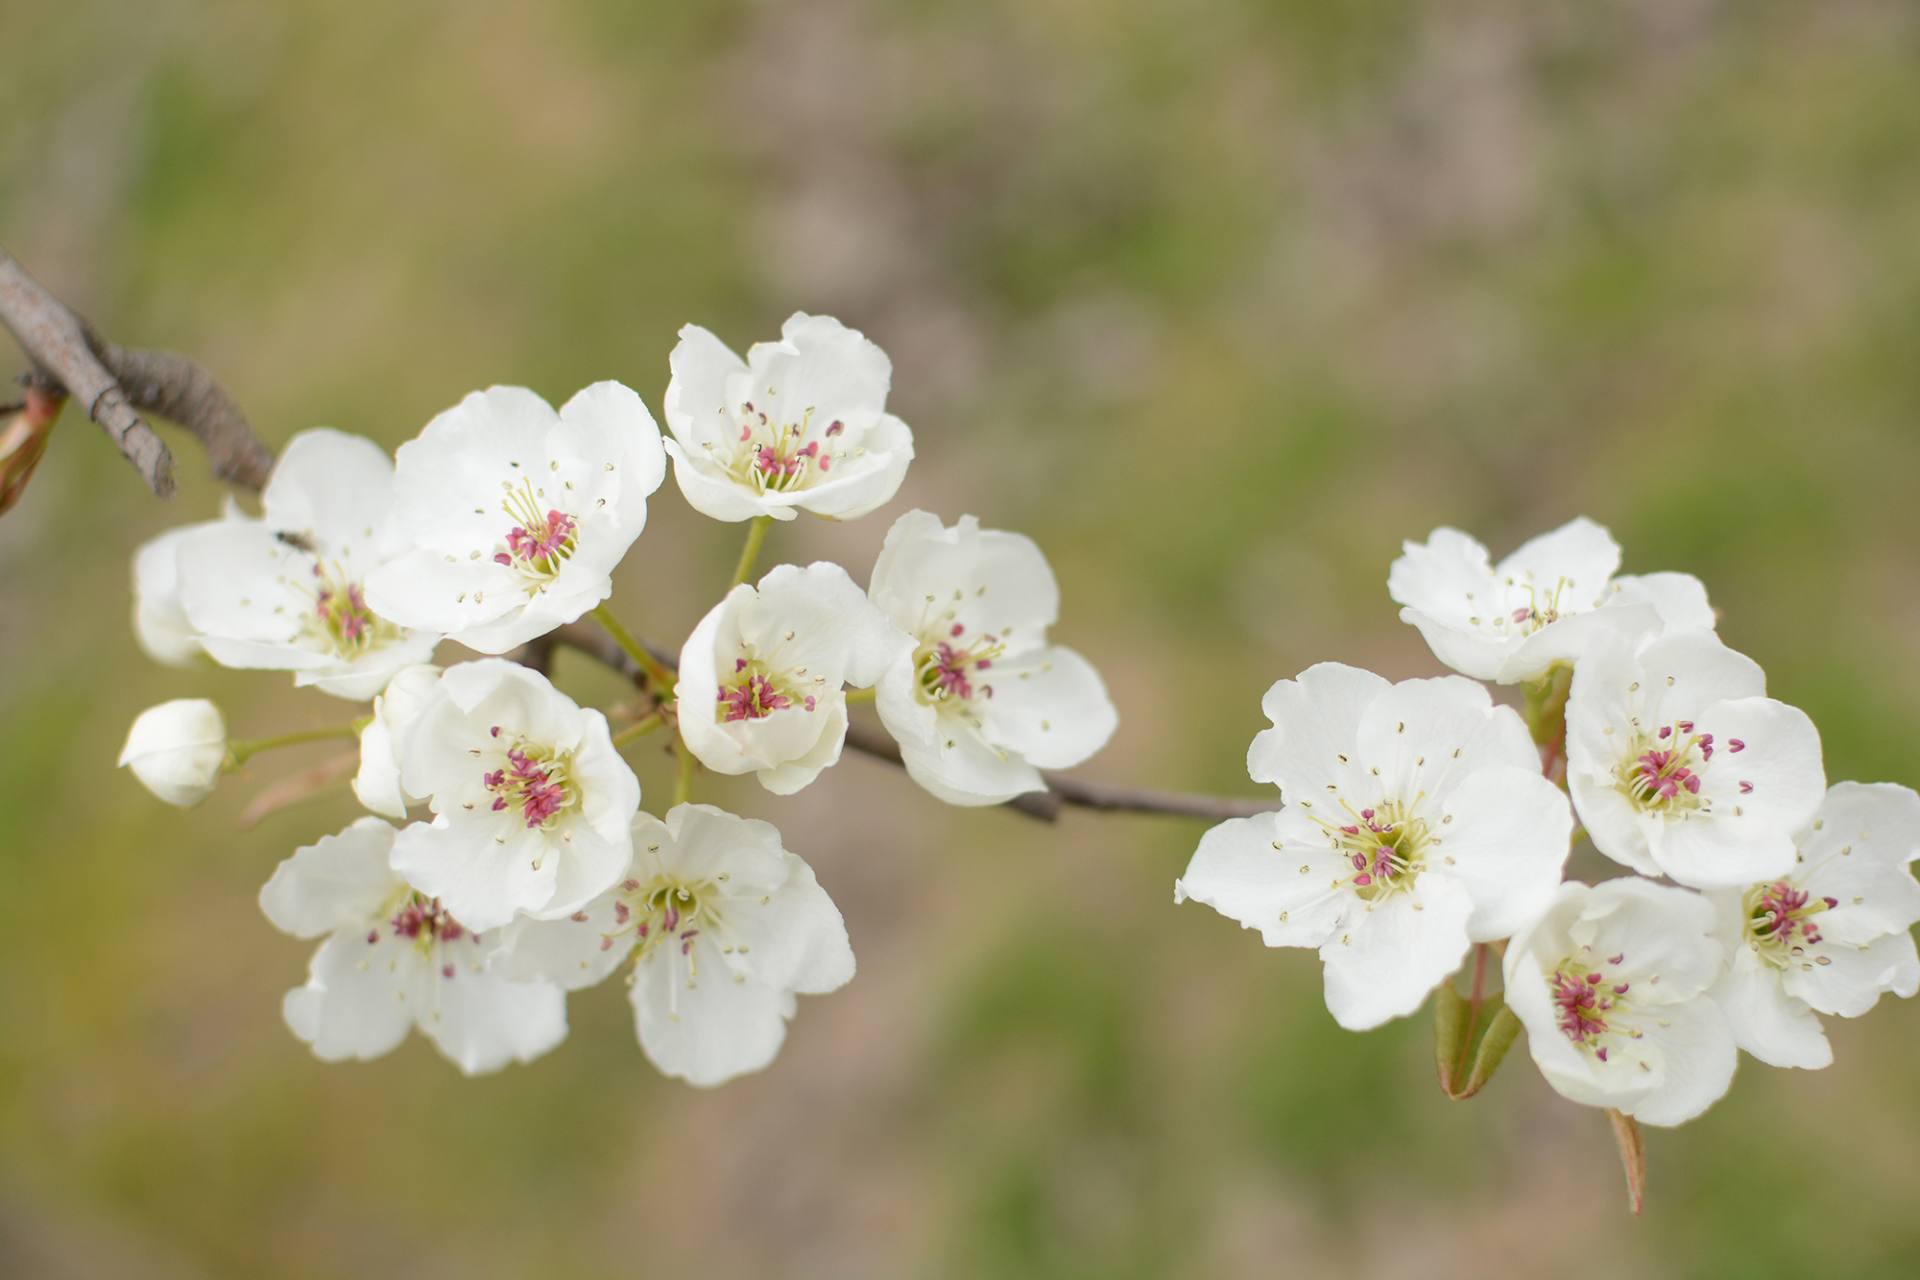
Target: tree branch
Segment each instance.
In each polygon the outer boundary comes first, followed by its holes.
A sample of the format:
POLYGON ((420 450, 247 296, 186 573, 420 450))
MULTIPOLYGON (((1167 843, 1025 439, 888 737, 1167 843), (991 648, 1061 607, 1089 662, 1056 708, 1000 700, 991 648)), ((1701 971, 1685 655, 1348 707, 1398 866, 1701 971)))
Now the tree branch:
POLYGON ((10 254, 0 247, 0 317, 34 365, 34 380, 46 390, 75 397, 140 473, 156 496, 169 497, 174 487, 171 453, 140 415, 142 409, 180 424, 195 435, 207 452, 216 475, 229 483, 256 490, 263 486, 272 467, 273 455, 257 438, 243 414, 206 371, 189 358, 175 353, 123 348, 98 338, 82 318, 32 278, 10 254))
MULTIPOLYGON (((1054 773, 1043 773, 1048 790, 1018 796, 1001 806, 1041 821, 1055 821, 1063 807, 1201 818, 1216 821, 1271 812, 1279 807, 1277 800, 1222 797, 1107 784, 1054 773)), ((600 629, 584 623, 572 623, 552 632, 555 642, 574 649, 644 686, 646 677, 637 663, 600 629)), ((886 733, 857 720, 849 725, 845 746, 865 755, 897 765, 903 764, 900 746, 886 733)), ((671 669, 677 657, 649 644, 645 647, 663 665, 671 669)))

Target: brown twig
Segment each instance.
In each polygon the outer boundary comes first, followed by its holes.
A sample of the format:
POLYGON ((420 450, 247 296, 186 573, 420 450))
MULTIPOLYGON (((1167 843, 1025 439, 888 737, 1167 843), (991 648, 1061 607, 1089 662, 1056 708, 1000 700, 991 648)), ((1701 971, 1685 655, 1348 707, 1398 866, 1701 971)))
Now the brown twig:
POLYGON ((171 453, 139 413, 142 409, 181 424, 200 441, 221 480, 254 490, 263 486, 272 466, 272 453, 257 439, 243 414, 206 371, 189 358, 169 352, 123 348, 98 338, 79 315, 33 279, 10 254, 0 247, 0 317, 34 365, 34 379, 47 390, 69 394, 82 404, 140 473, 156 496, 169 497, 174 487, 171 453))
MULTIPOLYGON (((1041 821, 1055 822, 1063 806, 1109 812, 1126 812, 1192 817, 1215 821, 1252 816, 1279 808, 1276 800, 1212 796, 1115 785, 1044 772, 1047 790, 1015 797, 1001 806, 1041 821)), ((599 628, 581 622, 561 627, 552 635, 557 643, 574 649, 642 685, 645 678, 637 663, 599 628)), ((849 726, 845 746, 859 753, 897 765, 904 764, 899 746, 888 734, 858 720, 849 726)), ((646 649, 663 665, 672 669, 677 657, 649 644, 646 649)))

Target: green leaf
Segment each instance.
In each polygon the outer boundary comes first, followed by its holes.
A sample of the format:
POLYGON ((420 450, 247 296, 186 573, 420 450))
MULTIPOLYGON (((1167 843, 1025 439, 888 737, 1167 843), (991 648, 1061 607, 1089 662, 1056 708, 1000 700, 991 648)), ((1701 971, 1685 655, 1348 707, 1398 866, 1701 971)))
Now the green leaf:
POLYGON ((1471 1004, 1448 981, 1437 987, 1435 1001, 1435 1058, 1440 1087, 1450 1097, 1456 1097, 1463 1064, 1466 1060, 1467 1046, 1465 1042, 1471 1004))
POLYGON ((1484 1087, 1498 1068, 1522 1029, 1520 1021, 1499 997, 1494 996, 1482 1008, 1483 1017, 1492 1008, 1492 1017, 1486 1020, 1486 1028, 1473 1049, 1471 1063, 1464 1083, 1455 1097, 1461 1099, 1473 1096, 1484 1087))

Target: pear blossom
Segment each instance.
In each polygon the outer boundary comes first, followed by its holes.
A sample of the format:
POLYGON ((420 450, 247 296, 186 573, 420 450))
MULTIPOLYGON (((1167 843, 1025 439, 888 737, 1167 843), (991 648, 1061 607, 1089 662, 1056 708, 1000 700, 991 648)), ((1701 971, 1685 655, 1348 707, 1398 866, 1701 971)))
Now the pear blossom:
POLYGON ((1537 751, 1517 713, 1493 703, 1485 687, 1457 676, 1391 683, 1375 673, 1327 662, 1271 687, 1262 708, 1274 727, 1257 735, 1248 755, 1251 778, 1277 785, 1287 806, 1279 812, 1225 822, 1207 832, 1175 891, 1175 901, 1198 900, 1259 933, 1269 947, 1317 947, 1325 967, 1325 999, 1341 1026, 1362 1031, 1415 1011, 1439 982, 1457 969, 1472 943, 1505 939, 1550 903, 1570 846, 1572 818, 1564 795, 1540 774, 1537 751))
MULTIPOLYGON (((440 636, 432 630, 412 630, 369 605, 365 585, 369 575, 401 549, 393 534, 393 465, 382 449, 365 439, 322 428, 297 434, 282 453, 262 495, 263 518, 214 521, 186 533, 175 549, 179 602, 191 631, 211 658, 228 667, 292 670, 298 684, 355 700, 371 698, 399 668, 428 660, 440 636)), ((164 586, 164 570, 150 565, 151 583, 164 586)))
POLYGON ((1826 786, 1818 733, 1802 711, 1767 697, 1761 668, 1706 631, 1612 637, 1589 653, 1575 669, 1566 709, 1567 781, 1577 812, 1596 848, 1637 872, 1703 888, 1743 886, 1787 874, 1794 863, 1794 836, 1817 810, 1826 786))
POLYGON ((399 446, 395 480, 399 530, 410 549, 368 580, 367 598, 374 608, 411 626, 430 628, 482 653, 501 654, 584 615, 612 594, 611 573, 645 526, 648 498, 665 476, 657 424, 635 392, 617 382, 602 381, 580 391, 556 413, 540 396, 522 387, 498 386, 470 395, 432 420, 416 439, 399 446))
POLYGON ((604 715, 580 707, 537 672, 506 660, 486 659, 450 666, 398 745, 403 793, 426 798, 435 819, 404 827, 394 842, 393 867, 422 893, 438 899, 471 929, 494 930, 521 912, 543 917, 568 915, 621 879, 631 858, 630 824, 641 800, 639 783, 614 748, 604 715))
POLYGON ((426 797, 409 795, 402 786, 399 750, 420 715, 430 703, 437 689, 442 668, 422 663, 397 672, 382 693, 374 698, 372 715, 359 734, 360 765, 351 785, 362 805, 376 814, 404 821, 409 805, 423 803, 426 797))
POLYGON ((326 939, 312 957, 308 982, 286 994, 282 1009, 289 1028, 323 1060, 372 1059, 391 1051, 416 1026, 468 1076, 495 1071, 514 1061, 527 1062, 556 1046, 566 1036, 565 999, 558 985, 534 981, 511 981, 487 971, 486 962, 494 944, 450 914, 441 902, 410 887, 391 869, 394 828, 377 818, 363 817, 342 831, 300 849, 280 864, 260 894, 261 909, 275 926, 294 937, 326 939))
POLYGON ((634 864, 621 883, 564 920, 522 920, 509 927, 492 969, 507 978, 555 982, 571 990, 590 986, 625 968, 640 1046, 659 1070, 697 1085, 710 1086, 768 1066, 781 1048, 799 994, 822 994, 839 988, 852 978, 856 966, 841 915, 804 860, 785 849, 775 827, 698 803, 671 808, 663 821, 642 812, 633 822, 634 864))
POLYGON ((186 809, 196 806, 213 791, 229 754, 224 720, 218 706, 205 699, 176 699, 146 709, 135 719, 117 763, 130 769, 145 788, 165 803, 186 809))
POLYGON ((1630 876, 1593 885, 1563 883, 1545 915, 1509 943, 1503 962, 1505 1001, 1526 1029, 1530 1053, 1551 1087, 1576 1103, 1619 1110, 1648 1125, 1673 1126, 1700 1115, 1729 1089, 1738 1055, 1727 1019, 1708 994, 1724 967, 1725 952, 1714 936, 1714 909, 1701 895, 1630 876))
POLYGON ((754 344, 744 361, 707 329, 687 324, 670 356, 671 379, 663 401, 675 478, 690 506, 715 519, 737 521, 763 516, 790 521, 799 509, 832 519, 852 519, 875 510, 895 496, 914 453, 911 432, 903 421, 885 411, 892 363, 878 346, 833 318, 796 313, 784 324, 780 341, 754 344))
POLYGON ((906 770, 920 785, 945 802, 961 805, 992 805, 1047 786, 1039 770, 1078 765, 1103 747, 1116 729, 1117 713, 1098 674, 1076 651, 1047 643, 1047 632, 1059 613, 1059 589, 1046 559, 1031 539, 1015 533, 982 529, 971 515, 946 528, 937 516, 918 509, 900 517, 888 532, 870 582, 869 596, 893 625, 913 639, 879 678, 876 706, 885 727, 900 744, 906 770))
POLYGON ((229 497, 224 504, 221 519, 173 527, 141 544, 133 558, 134 633, 140 649, 158 664, 184 668, 204 656, 200 638, 187 617, 179 593, 178 554, 182 545, 195 533, 224 523, 250 521, 229 497))
POLYGON ((1842 782, 1829 790, 1814 820, 1796 835, 1797 859, 1790 873, 1745 888, 1710 893, 1732 961, 1712 995, 1728 1018, 1740 1049, 1775 1067, 1819 1068, 1831 1064, 1832 1054, 1818 1014, 1855 1018, 1871 1009, 1884 991, 1911 998, 1920 988, 1920 961, 1910 929, 1920 918, 1920 888, 1908 867, 1920 853, 1920 795, 1901 785, 1842 782))
POLYGON ((1526 682, 1546 675, 1555 664, 1572 664, 1608 627, 1713 629, 1716 619, 1700 580, 1682 573, 1616 576, 1622 552, 1606 529, 1584 516, 1527 542, 1495 566, 1485 546, 1460 530, 1437 528, 1424 544, 1409 541, 1389 572, 1389 593, 1403 607, 1400 618, 1418 628, 1440 662, 1463 674, 1500 683, 1526 682), (1613 609, 1631 609, 1629 617, 1612 614, 1613 609))
POLYGON ((681 654, 677 687, 682 738, 703 765, 723 774, 755 773, 768 791, 784 795, 798 791, 839 759, 848 724, 843 684, 870 688, 889 665, 912 649, 909 638, 892 627, 839 565, 822 562, 803 567, 778 565, 755 586, 739 584, 696 626, 681 654))

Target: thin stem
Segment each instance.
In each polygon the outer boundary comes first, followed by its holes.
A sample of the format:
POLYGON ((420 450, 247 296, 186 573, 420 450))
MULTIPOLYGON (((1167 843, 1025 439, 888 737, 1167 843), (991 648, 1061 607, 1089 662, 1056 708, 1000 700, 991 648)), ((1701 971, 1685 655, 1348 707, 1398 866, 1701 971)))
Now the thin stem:
POLYGON ((632 636, 603 603, 594 609, 591 616, 638 666, 652 684, 654 692, 670 697, 675 681, 673 673, 632 636))
POLYGON ((675 806, 688 803, 691 798, 693 781, 697 763, 685 741, 682 737, 677 745, 678 763, 675 782, 673 802, 675 806))
POLYGON ((260 752, 284 747, 334 739, 354 739, 358 732, 356 723, 346 724, 298 731, 266 738, 251 740, 230 740, 228 744, 228 768, 238 767, 260 752))
POLYGON ((844 699, 847 705, 855 705, 871 703, 875 701, 877 694, 877 688, 866 688, 862 689, 851 689, 846 692, 844 699))
POLYGON ((757 516, 749 521, 746 539, 731 580, 730 587, 744 584, 752 574, 773 518, 769 516, 757 516))
POLYGON ((613 746, 619 747, 637 739, 661 727, 666 721, 666 716, 662 711, 656 710, 614 734, 611 739, 613 746))

